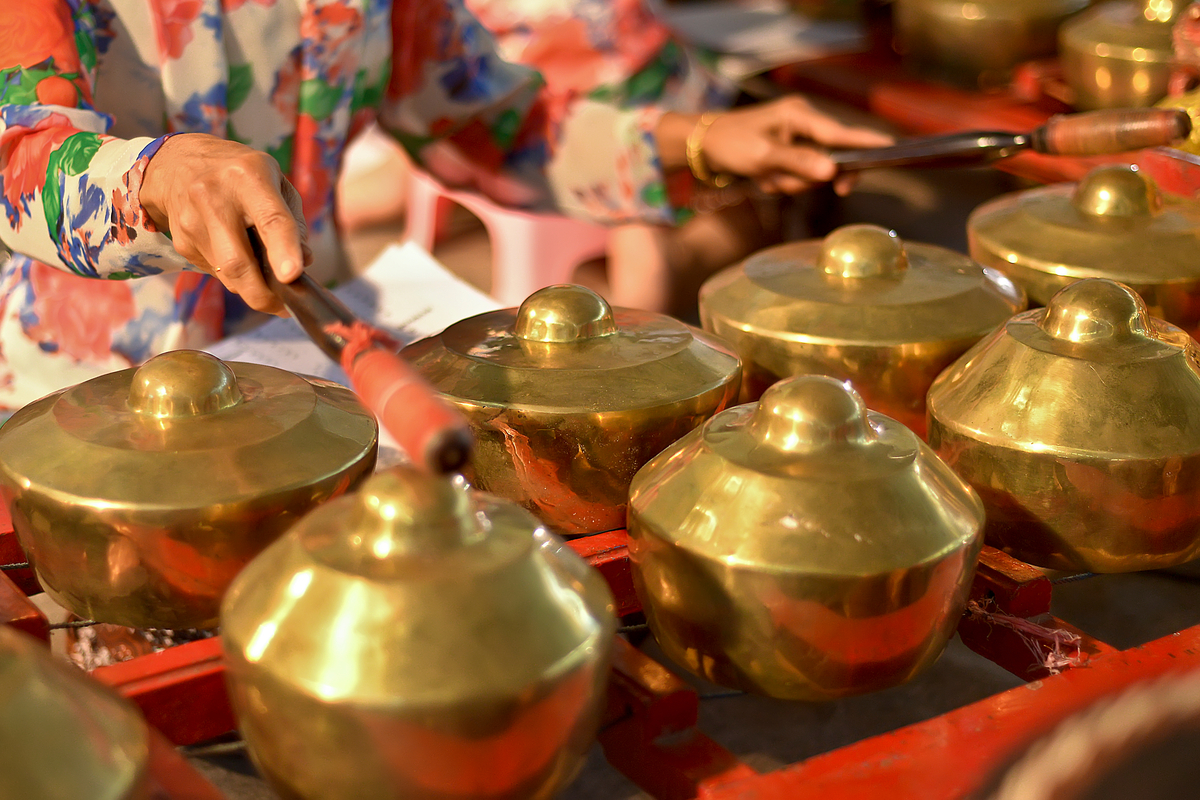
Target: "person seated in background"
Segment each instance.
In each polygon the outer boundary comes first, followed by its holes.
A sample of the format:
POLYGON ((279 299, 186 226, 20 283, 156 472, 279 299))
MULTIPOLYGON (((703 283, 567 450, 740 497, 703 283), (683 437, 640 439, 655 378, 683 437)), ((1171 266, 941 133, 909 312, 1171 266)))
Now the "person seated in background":
POLYGON ((14 253, 0 269, 0 407, 13 408, 88 377, 137 364, 166 349, 205 347, 245 318, 245 308, 283 314, 282 305, 266 285, 248 231, 255 228, 270 268, 285 283, 309 266, 319 281, 337 277, 344 262, 334 218, 334 187, 346 142, 374 120, 396 137, 417 162, 439 176, 453 173, 503 203, 567 212, 605 223, 671 224, 677 215, 665 189, 668 175, 688 168, 688 141, 705 130, 691 161, 711 173, 743 177, 765 192, 794 192, 834 177, 835 167, 820 147, 878 146, 882 136, 839 124, 795 98, 732 111, 713 120, 652 106, 625 109, 598 98, 578 97, 559 114, 534 71, 498 58, 491 35, 455 0, 24 0, 0 4, 0 239, 14 253))
MULTIPOLYGON (((537 69, 544 82, 540 94, 550 129, 559 133, 582 115, 580 101, 628 110, 641 108, 692 115, 729 110, 738 90, 712 70, 702 54, 678 41, 642 0, 465 0, 467 7, 495 38, 501 58, 537 69)), ((772 242, 772 227, 764 222, 747 186, 716 187, 705 162, 692 159, 691 179, 669 183, 688 204, 655 221, 617 219, 609 237, 604 294, 615 304, 689 316, 694 313, 698 287, 707 276, 772 242)), ((366 136, 358 146, 362 168, 347 173, 339 188, 339 215, 348 230, 396 220, 403 212, 408 161, 400 148, 389 148, 380 136, 366 136)), ((848 145, 850 138, 869 147, 889 142, 887 138, 859 136, 792 98, 797 118, 827 129, 774 130, 781 142, 793 135, 821 138, 848 145)), ((470 184, 472 166, 457 158, 429 164, 435 177, 450 185, 470 184)), ((697 144, 707 138, 705 128, 716 116, 710 113, 690 132, 697 144)), ((520 205, 521 197, 483 184, 483 191, 520 205)), ((769 185, 771 191, 790 191, 794 186, 769 185)))

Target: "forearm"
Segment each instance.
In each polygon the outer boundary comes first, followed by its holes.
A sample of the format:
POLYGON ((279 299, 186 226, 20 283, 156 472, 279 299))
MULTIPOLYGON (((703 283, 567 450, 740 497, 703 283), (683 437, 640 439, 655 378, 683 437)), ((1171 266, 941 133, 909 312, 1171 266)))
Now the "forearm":
POLYGON ((0 174, 4 187, 0 237, 10 249, 56 267, 89 277, 120 277, 182 269, 188 263, 174 252, 170 242, 147 218, 139 200, 141 176, 161 141, 152 139, 120 140, 84 128, 57 108, 0 106, 0 136, 6 145, 0 158, 0 174))
POLYGON ((171 257, 170 241, 143 224, 139 195, 141 174, 159 142, 150 138, 128 141, 106 136, 113 119, 93 109, 91 86, 95 49, 90 37, 94 23, 88 3, 72 7, 61 0, 26 0, 21 3, 0 3, 0 30, 11 31, 35 27, 44 35, 27 39, 16 35, 0 40, 0 205, 0 238, 11 249, 57 267, 84 275, 109 277, 183 267, 187 262, 171 257))

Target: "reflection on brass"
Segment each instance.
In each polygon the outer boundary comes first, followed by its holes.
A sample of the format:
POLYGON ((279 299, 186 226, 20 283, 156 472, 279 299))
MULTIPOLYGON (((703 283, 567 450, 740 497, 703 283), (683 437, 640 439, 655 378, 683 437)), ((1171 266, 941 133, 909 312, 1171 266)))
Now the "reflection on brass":
POLYGON ((1128 287, 1109 280, 1090 279, 1076 282, 1053 297, 1048 307, 1019 314, 966 354, 937 380, 929 394, 929 441, 941 457, 978 490, 987 510, 987 541, 1032 564, 1057 569, 1115 573, 1181 564, 1200 554, 1200 365, 1196 343, 1183 330, 1151 317, 1142 299, 1128 287))
POLYGON ((139 368, 110 373, 48 396, 21 409, 0 430, 0 495, 11 511, 16 532, 46 591, 66 608, 85 619, 146 628, 202 628, 215 626, 222 593, 240 569, 311 507, 354 486, 374 468, 378 434, 374 419, 347 388, 260 365, 222 362, 200 351, 173 351, 152 359, 139 368))
POLYGON ((848 225, 833 232, 826 239, 793 243, 767 249, 707 280, 700 292, 700 314, 704 327, 730 342, 743 361, 742 402, 757 399, 767 387, 785 376, 820 373, 851 382, 870 408, 894 418, 920 434, 924 433, 926 391, 937 375, 973 344, 1025 306, 1025 295, 1001 274, 980 267, 965 256, 937 246, 900 241, 894 233, 873 225, 848 225))
POLYGON ((1052 55, 1056 52, 1058 27, 1068 16, 1087 7, 1089 0, 895 0, 893 7, 897 49, 908 64, 924 74, 974 88, 993 88, 1006 84, 1012 68, 1024 61, 1052 55))
POLYGON ((846 385, 827 377, 803 376, 776 383, 757 404, 741 405, 721 413, 647 464, 631 485, 629 527, 635 584, 654 634, 668 656, 711 681, 780 698, 829 699, 885 688, 905 681, 935 661, 953 632, 963 608, 981 544, 983 509, 977 495, 910 431, 890 418, 865 410, 861 399, 846 385))
POLYGON ((1194 333, 1200 322, 1200 202, 1162 193, 1152 179, 1134 167, 1115 165, 1096 168, 1077 184, 1059 184, 1005 195, 979 206, 967 220, 970 255, 986 266, 999 270, 1024 287, 1033 303, 1044 306, 1056 292, 1081 278, 1107 278, 1127 284, 1140 293, 1153 314, 1194 333))
POLYGON ((468 478, 475 487, 520 503, 561 534, 586 534, 623 527, 629 482, 642 464, 734 400, 740 376, 739 362, 725 344, 667 316, 629 309, 613 309, 595 293, 576 285, 546 287, 527 298, 521 307, 482 314, 454 324, 439 335, 410 345, 403 352, 430 383, 467 416, 477 444, 468 478))
POLYGON ((616 623, 611 595, 602 577, 517 505, 469 490, 451 480, 402 467, 371 477, 357 494, 333 500, 312 512, 248 566, 229 589, 221 614, 231 699, 253 760, 278 791, 288 798, 438 798, 547 798, 573 777, 598 725, 616 623))
POLYGON ((46 645, 5 625, 0 627, 0 799, 14 800, 149 800, 146 777, 149 754, 148 734, 144 720, 133 705, 86 677, 82 671, 52 657, 46 645))
POLYGON ((1064 23, 1059 30, 1059 48, 1063 77, 1073 90, 1075 107, 1082 110, 1109 108, 1151 106, 1166 95, 1174 57, 1172 26, 1190 0, 1119 0, 1098 4, 1064 23))

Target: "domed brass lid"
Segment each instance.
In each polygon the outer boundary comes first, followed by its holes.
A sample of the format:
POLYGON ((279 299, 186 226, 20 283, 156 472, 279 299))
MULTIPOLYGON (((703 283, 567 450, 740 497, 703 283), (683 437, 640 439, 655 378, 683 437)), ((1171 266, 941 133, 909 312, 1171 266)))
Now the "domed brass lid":
POLYGON ((1103 2, 1081 12, 1063 23, 1060 32, 1060 40, 1064 46, 1099 57, 1150 63, 1171 62, 1174 58, 1172 39, 1172 26, 1189 0, 1119 0, 1115 2, 1103 2))
POLYGON ((848 576, 876 575, 902 569, 942 556, 951 545, 975 544, 983 527, 981 500, 916 435, 896 421, 866 409, 860 397, 848 385, 827 377, 810 375, 784 379, 767 390, 758 403, 742 405, 720 413, 644 467, 632 484, 630 505, 640 522, 688 550, 742 567, 848 576))
POLYGON ((594 656, 595 639, 611 634, 611 595, 582 562, 568 581, 555 574, 540 551, 564 547, 527 512, 514 504, 470 490, 461 482, 403 466, 370 477, 357 493, 332 500, 307 515, 242 571, 224 598, 221 617, 223 638, 247 660, 314 692, 327 703, 348 698, 423 706, 510 695, 563 667, 594 656), (563 585, 577 584, 577 592, 568 597, 563 585))
POLYGON ((668 316, 633 309, 613 308, 595 293, 581 286, 556 285, 532 293, 519 308, 486 313, 460 321, 436 336, 412 344, 403 352, 436 388, 455 399, 491 406, 566 413, 616 411, 650 408, 703 394, 738 378, 739 360, 720 341, 668 316))
POLYGON ((775 338, 832 345, 857 344, 884 346, 980 338, 1024 304, 1024 294, 1002 275, 983 268, 965 256, 934 245, 902 242, 891 230, 866 224, 840 227, 825 238, 781 245, 764 250, 707 281, 700 291, 701 312, 709 319, 719 318, 748 333, 775 338))
POLYGON ((322 381, 313 382, 276 368, 246 363, 225 363, 205 353, 185 350, 165 353, 136 368, 106 374, 41 399, 19 410, 0 431, 0 467, 8 478, 70 498, 127 507, 152 507, 163 510, 204 508, 302 487, 335 475, 375 455, 378 431, 374 418, 346 388, 322 381))
POLYGON ((37 798, 41 800, 131 800, 140 796, 149 757, 147 726, 135 707, 89 679, 74 666, 54 660, 45 645, 5 625, 0 625, 0 731, 0 796, 7 798, 37 798))
POLYGON ((1110 165, 1096 168, 1077 184, 1059 184, 1006 195, 980 205, 967 220, 972 252, 982 260, 1004 262, 1050 275, 1075 278, 1101 277, 1136 285, 1200 279, 1200 205, 1194 200, 1163 194, 1152 179, 1133 166, 1110 165))
POLYGON ((929 394, 929 412, 940 425, 978 440, 1027 452, 1052 453, 1075 458, 1146 459, 1200 451, 1200 363, 1195 342, 1180 329, 1151 317, 1142 298, 1130 288, 1107 279, 1079 280, 1056 294, 1046 308, 1020 313, 962 357, 936 381, 929 394))

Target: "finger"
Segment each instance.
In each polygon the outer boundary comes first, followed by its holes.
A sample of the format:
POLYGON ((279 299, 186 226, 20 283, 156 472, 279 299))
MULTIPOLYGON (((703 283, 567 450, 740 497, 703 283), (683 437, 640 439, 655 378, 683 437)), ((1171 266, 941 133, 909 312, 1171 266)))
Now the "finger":
POLYGON ((840 196, 850 195, 858 181, 858 173, 845 173, 837 176, 833 182, 833 187, 836 194, 840 196))
POLYGON ((847 126, 835 122, 839 130, 835 133, 831 132, 823 138, 809 137, 822 144, 843 149, 887 147, 895 143, 895 139, 890 135, 867 128, 847 126))
MULTIPOLYGON (((283 310, 282 303, 267 289, 258 260, 251 249, 245 226, 243 211, 229 202, 206 202, 204 196, 198 196, 195 202, 182 205, 171 222, 174 248, 195 267, 215 277, 231 292, 241 295, 252 308, 269 313, 278 314, 283 310)), ((193 185, 191 193, 202 195, 203 187, 193 185)))
POLYGON ((292 183, 285 177, 281 176, 280 183, 281 194, 297 222, 300 232, 300 244, 304 267, 310 267, 315 259, 312 249, 308 242, 308 227, 303 214, 303 205, 301 196, 292 183))
POLYGON ((772 173, 767 175, 761 176, 755 179, 754 183, 759 192, 768 195, 773 195, 782 194, 776 179, 776 175, 772 173))
POLYGON ((811 182, 786 173, 774 172, 765 175, 756 180, 755 185, 762 192, 772 195, 797 194, 810 188, 813 184, 811 182))
POLYGON ((307 248, 308 228, 303 211, 303 201, 298 191, 288 179, 280 175, 280 193, 296 221, 299 231, 302 248, 307 248))
MULTIPOLYGON (((253 181, 242 197, 242 206, 245 213, 244 226, 254 227, 262 241, 267 263, 281 282, 289 283, 297 278, 303 270, 304 258, 301 243, 304 234, 302 218, 298 221, 281 190, 282 184, 277 181, 271 185, 253 181)), ((242 238, 246 238, 243 231, 242 238)))
POLYGON ((806 180, 792 175, 784 174, 777 177, 776 182, 779 192, 783 194, 798 194, 809 189, 814 185, 813 181, 806 180))
POLYGON ((781 124, 795 136, 800 136, 831 147, 854 148, 882 147, 893 143, 893 137, 867 128, 846 125, 814 108, 806 101, 801 98, 787 98, 781 109, 781 124))
POLYGON ((837 172, 837 167, 829 156, 810 147, 781 145, 772 148, 766 155, 765 166, 770 170, 799 178, 806 182, 822 182, 832 180, 837 172))
POLYGON ((245 227, 237 224, 227 225, 211 228, 208 251, 205 255, 213 269, 213 274, 231 291, 239 295, 252 309, 281 316, 285 315, 283 304, 266 283, 257 258, 254 253, 245 227))

